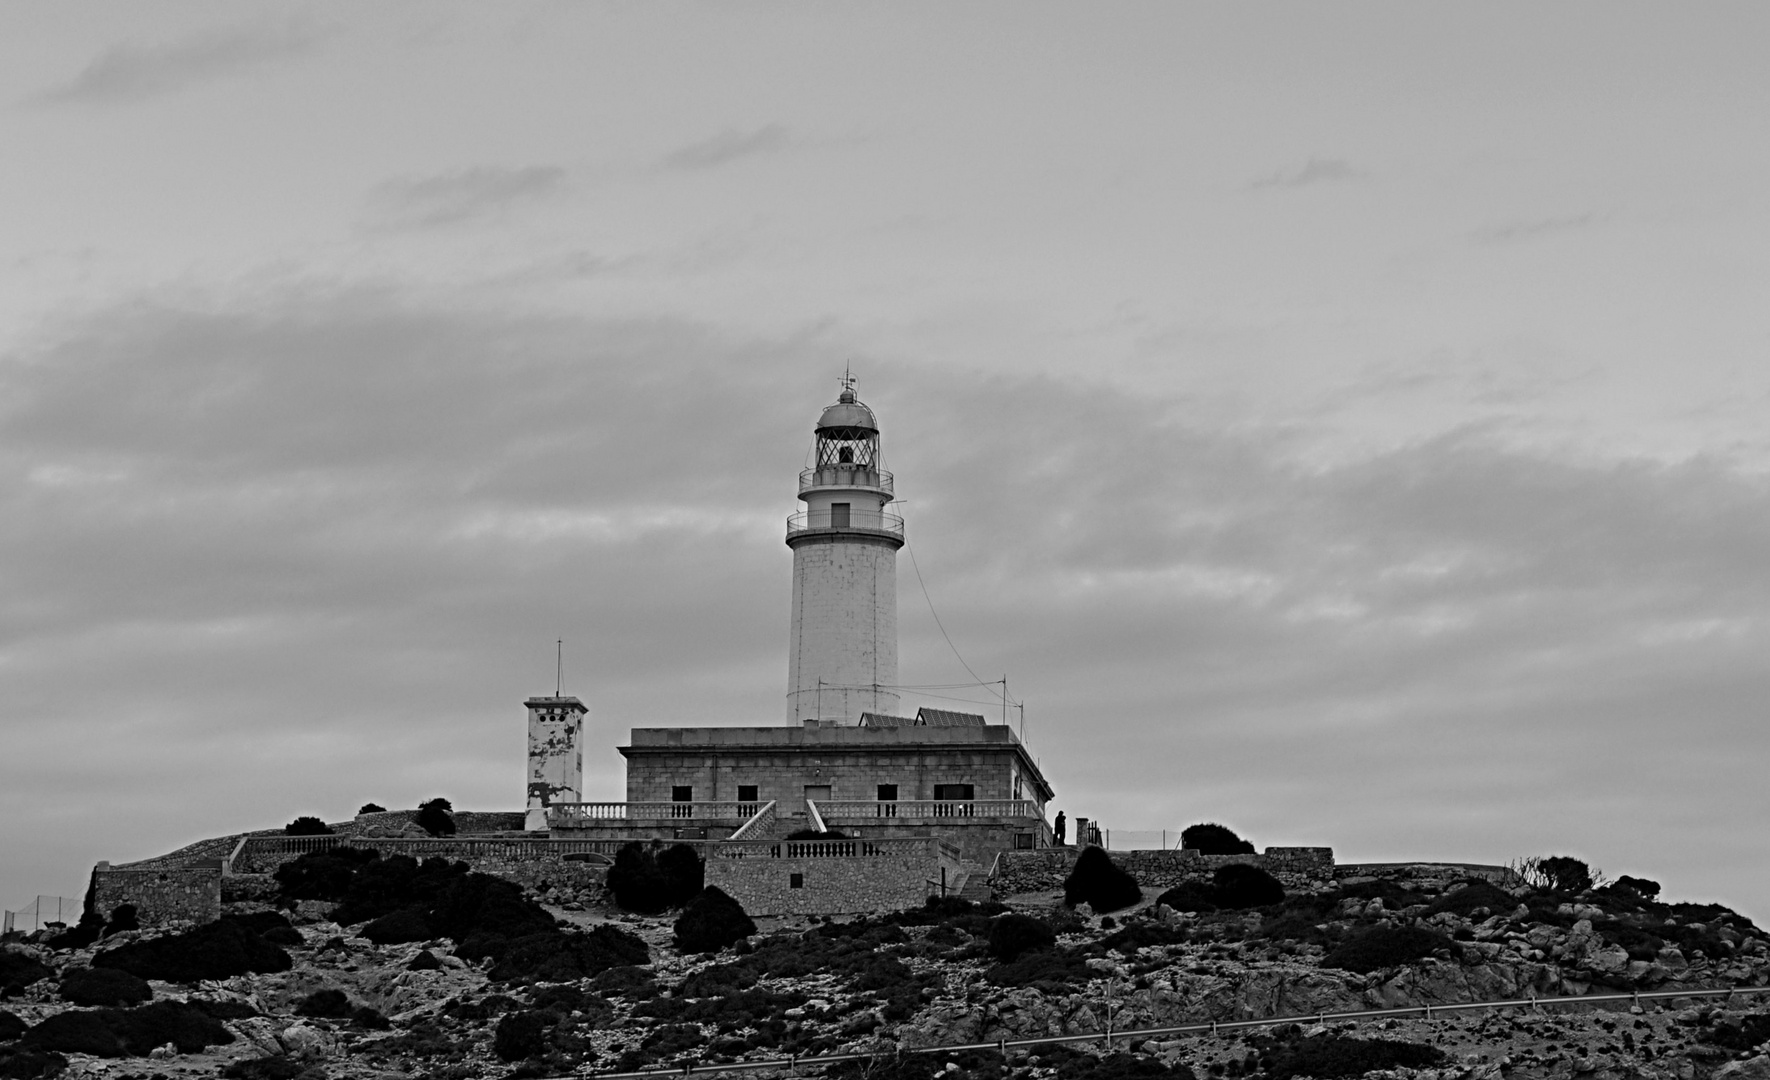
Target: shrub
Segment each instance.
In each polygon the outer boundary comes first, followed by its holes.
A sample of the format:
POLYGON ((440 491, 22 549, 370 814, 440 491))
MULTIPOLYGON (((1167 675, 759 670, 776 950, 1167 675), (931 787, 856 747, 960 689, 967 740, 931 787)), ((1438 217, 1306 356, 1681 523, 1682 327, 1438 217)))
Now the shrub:
POLYGON ((1737 1021, 1724 1021, 1716 1025, 1702 1036, 1702 1040, 1725 1049, 1736 1051, 1752 1050, 1770 1040, 1770 1013, 1759 1013, 1742 1017, 1737 1021))
POLYGON ((358 815, 364 815, 374 813, 381 813, 386 812, 386 808, 374 802, 369 802, 362 805, 357 812, 358 815))
POLYGON ((1194 1080, 1194 1073, 1187 1065, 1179 1063, 1168 1065, 1155 1058, 1139 1057, 1130 1053, 1120 1052, 1099 1056, 1073 1051, 1064 1046, 1055 1055, 1050 1052, 1053 1048, 1041 1050, 1042 1057, 1052 1059, 1057 1069, 1057 1080, 1194 1080))
POLYGON ((755 933, 756 925, 735 899, 716 887, 706 887, 687 904, 674 924, 675 944, 683 952, 704 953, 715 952, 755 933))
POLYGON ((1217 868, 1214 873, 1212 893, 1218 905, 1223 908, 1240 909, 1268 906, 1281 903, 1286 899, 1283 885, 1260 867, 1238 864, 1229 864, 1217 868))
POLYGON ((1415 927, 1378 926, 1352 935, 1322 958, 1320 966, 1336 968, 1362 974, 1381 969, 1407 964, 1431 955, 1434 950, 1448 947, 1450 943, 1443 935, 1415 927))
POLYGON ((234 1020, 250 1018, 260 1015, 253 1007, 243 1001, 190 998, 187 1003, 218 1020, 234 1020))
POLYGON ((1068 993, 1069 984, 1086 982, 1095 975, 1082 958, 1057 951, 1035 951, 1024 954, 1016 960, 993 967, 986 974, 987 981, 993 985, 1005 987, 1031 986, 1049 993, 1068 993))
POLYGON ((988 952, 994 959, 1004 962, 1013 961, 1025 953, 1053 948, 1056 943, 1056 932, 1046 923, 1036 917, 1015 913, 1008 913, 997 917, 991 922, 988 939, 988 952))
POLYGON ((152 999, 154 993, 147 982, 127 972, 110 968, 74 968, 64 973, 59 986, 59 995, 64 1000, 84 1007, 135 1005, 152 999))
POLYGON ((547 1035, 555 1019, 548 1014, 537 1011, 525 1010, 507 1014, 497 1023, 493 1043, 493 1051, 502 1060, 507 1062, 538 1056, 547 1048, 547 1035))
POLYGON ((1095 913, 1116 911, 1130 906, 1141 900, 1142 894, 1134 877, 1117 866, 1102 848, 1090 846, 1083 850, 1064 884, 1065 904, 1071 907, 1086 902, 1095 913))
POLYGON ((15 1014, 8 1011, 0 1010, 0 1042, 10 1041, 18 1038, 26 1031, 29 1025, 15 1014))
POLYGON ((649 951, 641 939, 616 927, 602 924, 587 933, 567 933, 556 930, 514 939, 470 939, 457 949, 457 955, 468 960, 491 955, 497 959, 487 977, 496 982, 519 980, 554 982, 568 982, 593 977, 611 968, 649 963, 649 951))
POLYGON ((67 1059, 59 1054, 22 1050, 0 1055, 0 1078, 7 1080, 34 1080, 58 1076, 65 1070, 68 1064, 67 1059))
POLYGON ((91 966, 118 969, 143 978, 185 983, 227 978, 246 973, 265 973, 291 970, 292 962, 287 952, 253 931, 251 922, 238 916, 225 916, 221 919, 174 936, 133 942, 98 953, 91 966))
POLYGON ((311 1068, 282 1054, 278 1054, 234 1062, 223 1069, 220 1075, 226 1080, 310 1080, 324 1080, 324 1073, 316 1068, 311 1068))
POLYGON ((1534 856, 1515 861, 1511 866, 1512 872, 1527 885, 1536 890, 1577 894, 1592 888, 1595 883, 1591 869, 1581 860, 1568 856, 1534 856))
POLYGON ((137 909, 135 905, 126 903, 114 909, 104 928, 104 936, 126 931, 131 931, 140 929, 137 909))
POLYGON ((1487 908, 1490 915, 1510 913, 1517 905, 1517 899, 1504 890, 1486 882, 1474 882, 1448 893, 1427 907, 1425 914, 1431 916, 1445 911, 1468 917, 1478 908, 1487 908))
POLYGON ((101 1057, 144 1056, 157 1047, 172 1042, 180 1053, 197 1053, 208 1046, 232 1043, 233 1037, 220 1022, 199 1009, 182 1002, 157 1002, 132 1009, 73 1010, 52 1016, 30 1029, 20 1042, 29 1049, 83 1053, 101 1057))
POLYGON ((1386 1039, 1363 1039, 1335 1034, 1323 1034, 1277 1043, 1266 1049, 1265 1076, 1271 1080, 1289 1080, 1300 1075, 1325 1080, 1362 1076, 1371 1071, 1401 1068, 1420 1069, 1438 1065, 1445 1060, 1445 1054, 1435 1047, 1386 1039))
POLYGON ((427 941, 437 937, 421 908, 404 908, 372 920, 360 930, 360 935, 378 945, 385 945, 427 941))
POLYGON ((344 1019, 350 1016, 352 1007, 348 998, 343 991, 333 988, 313 992, 302 999, 297 1005, 294 1011, 297 1016, 333 1019, 344 1019))
POLYGON ((429 950, 425 949, 420 951, 408 964, 406 969, 410 971, 439 970, 444 966, 439 957, 429 950))
POLYGON ((415 823, 433 837, 453 836, 456 832, 456 826, 452 814, 452 806, 447 799, 438 797, 427 801, 419 806, 415 823))
POLYGON ((1163 892, 1157 899, 1157 904, 1164 904, 1176 911, 1207 913, 1218 909, 1215 891, 1210 885, 1195 881, 1185 881, 1163 892))
POLYGON ((1659 882, 1649 879, 1635 877, 1628 875, 1621 875, 1614 884, 1616 888, 1630 891, 1644 899, 1652 900, 1658 896, 1661 890, 1661 886, 1659 882))
POLYGON ((53 970, 29 954, 12 949, 0 948, 0 987, 11 986, 28 986, 43 978, 53 975, 53 970))
POLYGON ((310 815, 304 815, 296 818, 287 824, 284 830, 286 835, 295 836, 307 836, 332 835, 333 831, 327 824, 318 818, 310 815))
POLYGON ((1187 849, 1195 849, 1206 855, 1229 855, 1256 854, 1255 849, 1251 842, 1242 839, 1231 829, 1220 824, 1207 822, 1190 826, 1181 832, 1181 847, 1187 849))
POLYGON ((698 854, 691 845, 676 845, 664 850, 634 842, 623 846, 617 853, 607 876, 607 883, 618 905, 626 910, 643 914, 656 914, 687 903, 702 887, 704 868, 698 854))

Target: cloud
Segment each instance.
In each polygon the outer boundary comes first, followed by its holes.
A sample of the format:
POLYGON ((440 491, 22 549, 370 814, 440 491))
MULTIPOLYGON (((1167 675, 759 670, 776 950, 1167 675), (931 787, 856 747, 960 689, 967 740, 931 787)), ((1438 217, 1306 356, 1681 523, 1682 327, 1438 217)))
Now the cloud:
POLYGON ((324 31, 308 25, 289 23, 279 26, 245 26, 211 32, 153 45, 128 43, 115 46, 98 55, 74 79, 41 93, 36 100, 45 103, 107 103, 130 102, 170 93, 204 81, 235 75, 262 65, 308 52, 328 35, 324 31))
POLYGON ((1343 160, 1311 157, 1302 165, 1282 170, 1251 182, 1249 188, 1255 190, 1269 188, 1297 188, 1322 183, 1330 183, 1362 178, 1364 174, 1343 160))
POLYGON ((663 157, 663 165, 673 169, 702 170, 719 167, 742 158, 776 153, 790 147, 794 141, 788 129, 778 124, 768 124, 750 131, 727 131, 707 139, 683 146, 663 157))
POLYGON ((1591 212, 1532 219, 1519 219, 1476 230, 1472 235, 1475 240, 1485 243, 1502 243, 1535 239, 1562 233, 1585 230, 1600 221, 1599 216, 1591 212))
POLYGON ((564 189, 569 177, 565 169, 555 166, 502 167, 482 166, 423 177, 394 179, 379 185, 371 195, 371 204, 383 225, 406 228, 438 226, 499 214, 517 204, 555 195, 564 189))
MULTIPOLYGON (((523 317, 350 289, 264 297, 211 311, 133 303, 92 317, 0 364, 0 697, 7 701, 0 809, 16 826, 0 844, 8 894, 77 892, 84 859, 144 857, 206 835, 448 794, 459 806, 500 808, 520 798, 522 697, 552 685, 554 639, 566 639, 567 687, 592 705, 591 796, 620 797, 618 745, 635 725, 774 723, 782 719, 791 556, 781 540, 812 424, 844 359, 866 350, 831 333, 764 339, 692 322, 523 317)), ((872 360, 860 373, 882 424, 920 575, 965 661, 1027 700, 1027 735, 1067 810, 1133 830, 1223 818, 1261 843, 1327 842, 1347 858, 1505 858, 1566 849, 1614 872, 1649 872, 1676 894, 1770 905, 1752 870, 1770 856, 1770 839, 1700 822, 1753 820, 1764 750, 1770 483, 1716 458, 1666 464, 1560 454, 1465 429, 1354 461, 1298 461, 1279 432, 1177 420, 1168 403, 1083 383, 872 360)), ((899 558, 902 678, 927 685, 964 678, 923 598, 908 554, 899 558)))

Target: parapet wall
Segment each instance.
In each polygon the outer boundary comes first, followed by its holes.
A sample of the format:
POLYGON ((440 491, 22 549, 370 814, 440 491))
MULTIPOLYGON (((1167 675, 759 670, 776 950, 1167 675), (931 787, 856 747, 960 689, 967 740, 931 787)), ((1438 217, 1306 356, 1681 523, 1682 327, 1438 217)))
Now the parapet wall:
POLYGON ((93 871, 94 911, 108 918, 119 906, 130 903, 136 907, 138 920, 144 927, 181 921, 207 923, 219 918, 221 911, 221 872, 219 867, 167 867, 143 869, 110 869, 101 865, 93 871))
MULTIPOLYGON (((1272 874, 1290 891, 1310 891, 1331 885, 1335 866, 1331 847, 1270 847, 1259 855, 1208 856, 1191 849, 1148 850, 1107 852, 1113 863, 1131 874, 1145 890, 1164 890, 1184 882, 1209 880, 1219 866, 1231 864, 1254 865, 1272 874)), ((1061 889, 1082 849, 1068 847, 1003 853, 989 882, 996 897, 1061 889)))

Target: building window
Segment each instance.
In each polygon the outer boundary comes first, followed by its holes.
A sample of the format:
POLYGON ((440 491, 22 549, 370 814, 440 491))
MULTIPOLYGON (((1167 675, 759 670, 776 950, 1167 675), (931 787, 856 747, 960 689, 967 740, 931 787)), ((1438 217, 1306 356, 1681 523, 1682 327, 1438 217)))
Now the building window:
POLYGON ((804 887, 804 877, 802 873, 791 873, 789 880, 789 887, 793 889, 800 889, 804 887))
POLYGON ((830 507, 830 526, 838 528, 845 528, 850 526, 850 519, 851 503, 832 503, 830 507))
POLYGON ((1015 848, 1021 850, 1028 850, 1034 848, 1034 835, 1030 833, 1017 833, 1015 836, 1015 848))
POLYGON ((877 788, 878 816, 885 817, 897 816, 897 808, 895 804, 898 797, 898 784, 879 784, 877 788))
POLYGON ((934 799, 937 804, 933 809, 933 815, 938 817, 973 816, 975 809, 971 802, 974 797, 974 784, 935 784, 934 789, 934 799))
POLYGON ((671 817, 684 818, 693 817, 693 786, 679 786, 672 786, 672 802, 680 805, 672 807, 671 817))
POLYGON ((737 785, 737 801, 745 803, 753 803, 759 801, 758 796, 758 785, 737 785))

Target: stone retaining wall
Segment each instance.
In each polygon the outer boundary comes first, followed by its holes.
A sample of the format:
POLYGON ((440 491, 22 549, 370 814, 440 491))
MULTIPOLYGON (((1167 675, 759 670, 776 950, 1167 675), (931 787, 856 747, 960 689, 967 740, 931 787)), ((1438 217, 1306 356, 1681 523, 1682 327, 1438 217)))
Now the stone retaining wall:
POLYGON ((909 848, 878 856, 833 858, 708 858, 704 881, 734 897, 750 915, 826 915, 880 912, 920 907, 930 895, 939 895, 943 879, 954 889, 959 884, 960 864, 957 851, 939 843, 920 849, 909 848))
MULTIPOLYGON (((1270 847, 1260 855, 1206 856, 1193 849, 1107 852, 1114 863, 1134 876, 1145 891, 1161 891, 1187 881, 1208 881, 1220 865, 1247 864, 1266 870, 1293 892, 1314 891, 1331 886, 1335 870, 1331 847, 1270 847)), ((1072 847, 1005 852, 997 862, 989 884, 996 897, 1061 889, 1081 849, 1072 847)))
POLYGON ((204 923, 214 921, 221 913, 221 874, 218 867, 125 869, 101 867, 93 871, 94 910, 108 918, 122 904, 134 904, 139 921, 144 927, 177 921, 204 923))

